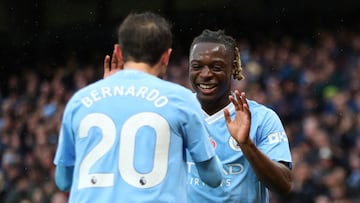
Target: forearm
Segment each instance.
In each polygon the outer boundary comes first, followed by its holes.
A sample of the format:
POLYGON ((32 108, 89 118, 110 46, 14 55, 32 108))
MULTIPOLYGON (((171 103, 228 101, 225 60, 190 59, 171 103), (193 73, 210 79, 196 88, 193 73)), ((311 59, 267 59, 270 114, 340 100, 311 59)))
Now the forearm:
POLYGON ((285 194, 289 192, 291 188, 291 173, 289 168, 282 164, 271 160, 257 148, 255 144, 251 141, 247 142, 249 143, 244 144, 240 144, 242 151, 252 167, 255 173, 261 182, 266 185, 269 189, 280 194, 285 194))

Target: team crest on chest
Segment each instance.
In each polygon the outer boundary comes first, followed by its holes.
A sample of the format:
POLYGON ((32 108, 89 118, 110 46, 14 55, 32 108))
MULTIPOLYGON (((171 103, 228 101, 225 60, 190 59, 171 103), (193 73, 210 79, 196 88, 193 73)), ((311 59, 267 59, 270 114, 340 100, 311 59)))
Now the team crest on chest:
POLYGON ((215 150, 217 145, 217 144, 215 140, 211 137, 209 137, 209 140, 212 145, 215 150))
POLYGON ((240 147, 234 138, 230 136, 229 139, 228 143, 229 143, 230 148, 234 150, 235 151, 241 151, 241 148, 240 147))

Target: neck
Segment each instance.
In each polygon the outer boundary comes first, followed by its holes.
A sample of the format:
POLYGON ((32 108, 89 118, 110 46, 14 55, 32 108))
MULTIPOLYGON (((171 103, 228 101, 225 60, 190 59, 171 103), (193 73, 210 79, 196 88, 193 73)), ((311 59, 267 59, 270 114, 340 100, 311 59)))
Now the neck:
POLYGON ((155 76, 158 77, 160 75, 161 71, 161 69, 158 64, 151 66, 148 64, 141 62, 140 62, 129 61, 124 63, 124 69, 135 70, 141 71, 155 76))
POLYGON ((230 100, 228 99, 228 95, 229 95, 232 93, 230 92, 227 93, 217 97, 218 98, 208 99, 203 99, 198 97, 198 99, 201 104, 202 108, 208 115, 212 115, 223 109, 225 107, 230 104, 230 100))
POLYGON ((223 108, 227 106, 228 105, 222 106, 220 106, 216 104, 210 103, 212 104, 208 103, 206 104, 202 104, 202 107, 205 112, 209 115, 212 115, 218 112, 223 109, 223 108))

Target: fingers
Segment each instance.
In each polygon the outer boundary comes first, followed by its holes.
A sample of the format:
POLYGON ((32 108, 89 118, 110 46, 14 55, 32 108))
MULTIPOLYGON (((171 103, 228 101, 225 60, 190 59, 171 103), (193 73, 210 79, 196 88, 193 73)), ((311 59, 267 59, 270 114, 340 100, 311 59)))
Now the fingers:
POLYGON ((241 95, 242 106, 244 111, 250 111, 249 108, 249 106, 247 101, 245 92, 242 92, 241 95))
POLYGON ((112 69, 118 71, 118 70, 122 70, 123 68, 123 60, 120 47, 119 44, 115 44, 114 46, 113 57, 114 63, 112 63, 112 69))
POLYGON ((115 52, 115 48, 112 54, 111 65, 111 69, 115 69, 117 66, 118 62, 115 52))
POLYGON ((234 106, 236 111, 240 110, 239 109, 238 102, 236 101, 232 95, 228 95, 230 96, 228 97, 230 101, 234 106))
POLYGON ((110 56, 108 55, 106 55, 104 59, 104 68, 103 66, 104 70, 104 76, 108 75, 110 72, 110 56))
POLYGON ((232 95, 229 96, 229 100, 233 103, 234 106, 236 111, 240 111, 249 110, 245 92, 241 92, 241 93, 237 90, 235 90, 234 93, 235 94, 234 96, 232 95), (235 99, 234 97, 235 95, 235 99))
POLYGON ((226 122, 227 123, 231 123, 231 119, 230 114, 228 110, 228 109, 225 108, 224 111, 224 115, 226 122))
POLYGON ((243 110, 243 106, 242 103, 243 105, 242 99, 238 90, 235 90, 234 93, 236 98, 235 100, 234 96, 230 95, 229 98, 229 99, 233 104, 235 108, 236 111, 240 111, 238 110, 242 111, 243 110))
POLYGON ((248 106, 248 105, 245 92, 242 92, 241 95, 241 100, 243 104, 244 105, 248 106))

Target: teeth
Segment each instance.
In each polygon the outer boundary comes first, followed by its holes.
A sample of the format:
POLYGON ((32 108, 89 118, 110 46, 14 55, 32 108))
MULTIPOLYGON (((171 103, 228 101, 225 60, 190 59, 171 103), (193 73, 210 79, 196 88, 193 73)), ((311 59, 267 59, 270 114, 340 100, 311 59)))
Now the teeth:
POLYGON ((214 87, 214 85, 213 85, 199 84, 199 87, 203 89, 210 89, 214 87))

